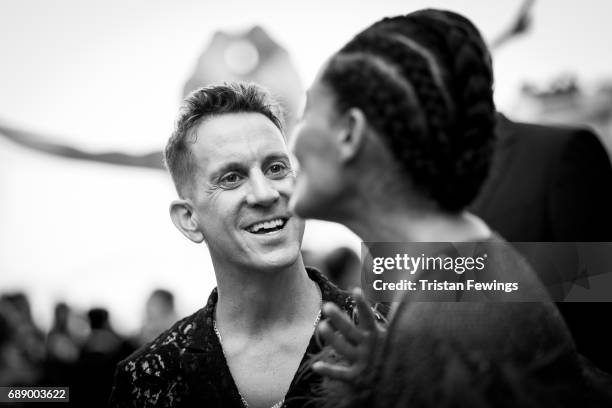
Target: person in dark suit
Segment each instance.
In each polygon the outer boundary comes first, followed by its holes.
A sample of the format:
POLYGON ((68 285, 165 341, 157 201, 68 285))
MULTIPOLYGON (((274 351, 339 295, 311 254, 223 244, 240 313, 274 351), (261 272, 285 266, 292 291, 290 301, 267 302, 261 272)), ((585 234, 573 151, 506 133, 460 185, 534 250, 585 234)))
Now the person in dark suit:
MULTIPOLYGON (((514 122, 499 113, 496 128, 498 139, 489 176, 477 198, 470 209, 508 241, 513 242, 612 242, 612 169, 607 152, 595 134, 588 130, 568 127, 556 127, 514 122)), ((612 342, 612 334, 604 334, 596 317, 612 315, 612 303, 571 303, 557 303, 575 339, 579 351, 602 369, 612 373, 612 357, 609 352, 609 346, 612 342)), ((548 287, 559 289, 551 280, 551 276, 540 276, 548 287)), ((551 293, 557 300, 567 293, 551 293)), ((575 280, 579 276, 565 277, 566 282, 575 280)))
POLYGON ((612 241, 612 170, 607 153, 596 135, 585 129, 546 126, 513 122, 500 113, 496 129, 498 139, 490 174, 479 195, 472 205, 472 209, 507 240, 512 241, 539 242, 612 241))

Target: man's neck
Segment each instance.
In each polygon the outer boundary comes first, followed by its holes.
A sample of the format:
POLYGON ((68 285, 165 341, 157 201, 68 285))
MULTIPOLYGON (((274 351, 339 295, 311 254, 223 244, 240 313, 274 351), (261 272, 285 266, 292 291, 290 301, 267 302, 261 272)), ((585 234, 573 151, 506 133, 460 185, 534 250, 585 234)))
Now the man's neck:
POLYGON ((237 268, 215 266, 219 295, 216 311, 216 319, 229 331, 234 332, 238 331, 250 335, 257 335, 278 327, 282 327, 306 320, 314 319, 319 309, 321 300, 318 285, 309 278, 300 256, 294 264, 282 269, 266 271, 237 268))

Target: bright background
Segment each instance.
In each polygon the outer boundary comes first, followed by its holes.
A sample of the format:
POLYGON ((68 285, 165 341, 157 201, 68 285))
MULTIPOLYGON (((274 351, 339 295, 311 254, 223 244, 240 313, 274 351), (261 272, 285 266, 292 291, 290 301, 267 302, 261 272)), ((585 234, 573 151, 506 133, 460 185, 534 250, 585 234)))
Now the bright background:
MULTIPOLYGON (((215 30, 244 30, 257 23, 290 52, 305 85, 310 83, 322 62, 354 34, 379 18, 425 7, 441 7, 461 12, 474 21, 488 40, 494 37, 509 23, 522 1, 345 1, 223 1, 117 0, 95 1, 71 0, 0 0, 0 118, 27 129, 58 135, 58 139, 87 149, 143 152, 161 149, 170 133, 184 83, 215 30)), ((45 326, 49 326, 53 302, 62 299, 79 308, 101 305, 109 308, 116 328, 128 333, 139 326, 145 298, 154 287, 162 286, 174 291, 182 316, 202 306, 215 282, 206 248, 191 244, 174 229, 166 211, 175 194, 166 175, 159 171, 121 167, 66 160, 29 151, 0 138, 0 292, 25 289, 32 302, 35 318, 45 326)), ((514 110, 520 85, 526 80, 537 83, 570 71, 586 82, 612 76, 612 55, 610 51, 612 3, 608 0, 540 0, 534 5, 532 30, 495 53, 497 103, 501 110, 514 110)), ((309 224, 305 246, 316 249, 344 242, 357 247, 359 242, 344 229, 321 223, 309 224)))

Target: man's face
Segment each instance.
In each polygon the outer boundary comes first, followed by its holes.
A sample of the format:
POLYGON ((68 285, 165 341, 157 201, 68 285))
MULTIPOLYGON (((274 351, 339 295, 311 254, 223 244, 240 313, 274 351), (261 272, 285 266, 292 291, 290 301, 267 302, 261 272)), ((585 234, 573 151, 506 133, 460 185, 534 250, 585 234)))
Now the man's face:
POLYGON ((284 267, 295 263, 299 256, 304 223, 288 212, 288 201, 293 188, 294 176, 289 159, 286 144, 280 131, 268 118, 258 113, 235 113, 220 115, 206 120, 196 129, 197 139, 191 147, 196 168, 191 197, 194 215, 215 262, 261 269, 284 267))

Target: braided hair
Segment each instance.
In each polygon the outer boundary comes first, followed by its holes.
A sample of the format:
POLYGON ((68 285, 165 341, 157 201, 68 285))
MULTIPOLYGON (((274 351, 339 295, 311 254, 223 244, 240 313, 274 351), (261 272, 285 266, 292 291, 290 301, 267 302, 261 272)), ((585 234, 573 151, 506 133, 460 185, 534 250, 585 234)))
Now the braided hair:
POLYGON ((443 209, 450 212, 459 212, 475 198, 488 172, 494 140, 495 110, 493 99, 493 76, 490 55, 480 33, 469 20, 453 12, 428 9, 402 16, 383 19, 360 33, 334 55, 323 72, 322 81, 336 93, 337 108, 342 112, 352 107, 360 108, 393 153, 414 185, 423 193, 433 199, 443 209))

